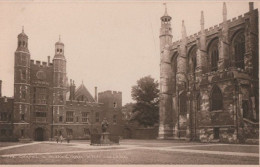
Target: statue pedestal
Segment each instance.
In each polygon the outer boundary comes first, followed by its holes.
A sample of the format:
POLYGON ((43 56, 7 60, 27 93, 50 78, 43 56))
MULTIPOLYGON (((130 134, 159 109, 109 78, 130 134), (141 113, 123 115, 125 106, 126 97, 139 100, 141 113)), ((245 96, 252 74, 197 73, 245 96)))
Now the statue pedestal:
POLYGON ((110 140, 109 139, 109 134, 111 134, 107 132, 103 132, 101 135, 101 144, 111 144, 110 140))

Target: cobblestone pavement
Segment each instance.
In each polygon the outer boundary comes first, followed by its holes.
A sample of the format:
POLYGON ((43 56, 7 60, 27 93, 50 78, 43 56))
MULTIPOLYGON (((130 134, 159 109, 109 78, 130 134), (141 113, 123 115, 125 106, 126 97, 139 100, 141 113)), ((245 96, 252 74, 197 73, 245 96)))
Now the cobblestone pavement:
POLYGON ((120 145, 98 146, 91 146, 88 141, 73 141, 70 143, 56 143, 50 141, 14 144, 0 147, 0 164, 255 164, 255 165, 259 164, 259 145, 221 144, 202 143, 167 140, 121 140, 120 145))

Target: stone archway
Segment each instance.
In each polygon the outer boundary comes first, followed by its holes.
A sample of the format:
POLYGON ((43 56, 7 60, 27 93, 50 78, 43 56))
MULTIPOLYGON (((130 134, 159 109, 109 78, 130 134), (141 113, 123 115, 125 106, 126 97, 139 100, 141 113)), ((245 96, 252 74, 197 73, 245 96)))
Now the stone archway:
POLYGON ((35 141, 43 141, 44 139, 44 129, 39 127, 40 128, 35 129, 35 141))

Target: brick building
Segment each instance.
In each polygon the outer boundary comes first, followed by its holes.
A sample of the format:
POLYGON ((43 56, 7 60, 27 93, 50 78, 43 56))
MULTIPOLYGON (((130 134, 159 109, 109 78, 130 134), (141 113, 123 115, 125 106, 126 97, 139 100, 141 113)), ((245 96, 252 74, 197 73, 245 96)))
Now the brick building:
POLYGON ((76 89, 75 83, 71 79, 69 84, 66 72, 66 59, 64 53, 64 45, 60 39, 55 44, 55 54, 51 63, 48 55, 48 62, 32 61, 28 46, 28 37, 23 31, 18 36, 18 45, 15 52, 14 73, 14 98, 0 97, 0 140, 6 140, 8 141, 17 139, 20 140, 48 140, 61 134, 65 137, 71 134, 73 139, 85 139, 89 138, 91 133, 96 133, 101 132, 101 122, 105 117, 109 123, 109 132, 120 135, 121 122, 122 92, 108 91, 97 93, 97 88, 95 88, 95 99, 89 92, 83 83, 76 89))
POLYGON ((253 8, 253 3, 249 2, 249 12, 227 21, 227 10, 225 2, 223 5, 223 22, 208 29, 204 29, 204 16, 202 10, 200 19, 201 30, 197 33, 187 37, 184 21, 182 23, 182 39, 178 41, 172 42, 173 35, 171 25, 171 17, 167 13, 167 7, 165 13, 161 18, 160 41, 161 60, 160 65, 160 115, 159 138, 183 138, 189 140, 199 140, 203 142, 219 141, 222 142, 243 142, 250 139, 258 139, 259 131, 259 99, 258 56, 258 10, 253 8))

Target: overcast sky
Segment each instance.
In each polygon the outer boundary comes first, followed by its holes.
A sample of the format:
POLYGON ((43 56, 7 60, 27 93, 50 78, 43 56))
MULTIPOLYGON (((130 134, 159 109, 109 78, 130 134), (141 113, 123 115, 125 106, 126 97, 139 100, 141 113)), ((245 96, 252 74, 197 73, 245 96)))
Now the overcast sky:
MULTIPOLYGON (((26 1, 22 2, 0 1, 0 80, 3 80, 2 94, 6 96, 13 96, 14 60, 14 53, 17 47, 17 36, 22 30, 22 26, 24 26, 25 32, 29 37, 29 50, 31 54, 31 59, 46 61, 49 54, 52 60, 54 53, 54 45, 58 40, 60 34, 61 39, 65 46, 65 56, 67 60, 67 75, 69 79, 74 79, 77 87, 83 82, 88 89, 94 96, 94 87, 97 86, 99 91, 112 90, 122 91, 123 95, 123 104, 127 103, 132 101, 131 94, 131 87, 136 84, 136 81, 142 77, 150 75, 159 81, 159 38, 160 18, 164 13, 164 7, 161 1, 140 2, 120 1, 105 1, 101 2, 93 1, 49 1, 45 2, 41 1, 26 1)), ((205 18, 205 29, 220 23, 222 20, 222 10, 223 2, 195 1, 191 2, 187 1, 183 2, 179 1, 167 1, 168 13, 172 17, 173 41, 179 40, 181 29, 181 20, 185 20, 186 29, 188 35, 192 35, 200 30, 200 11, 203 10, 205 18)), ((249 8, 246 1, 227 2, 228 19, 238 16, 247 12, 249 8)), ((255 8, 258 8, 259 3, 255 2, 255 8)))

